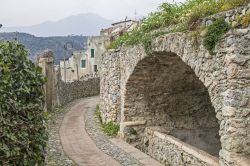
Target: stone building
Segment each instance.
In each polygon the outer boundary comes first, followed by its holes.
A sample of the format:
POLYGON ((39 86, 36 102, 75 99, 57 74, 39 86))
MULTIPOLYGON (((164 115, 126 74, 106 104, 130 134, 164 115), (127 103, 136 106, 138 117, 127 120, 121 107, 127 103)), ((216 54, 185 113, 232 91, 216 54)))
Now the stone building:
POLYGON ((102 54, 104 54, 107 50, 107 48, 111 41, 115 39, 124 33, 130 31, 138 25, 138 21, 128 20, 124 21, 113 23, 111 27, 106 29, 102 29, 100 33, 100 36, 93 36, 89 37, 87 42, 86 49, 87 50, 81 51, 73 51, 73 55, 65 60, 61 60, 60 63, 61 77, 63 81, 68 82, 72 82, 77 80, 81 80, 83 78, 88 75, 93 75, 97 74, 100 69, 100 61, 102 54))
POLYGON ((87 45, 87 49, 82 51, 73 51, 73 52, 72 56, 71 56, 65 60, 61 60, 60 63, 61 77, 64 82, 72 82, 77 80, 81 80, 83 78, 87 75, 95 75, 99 70, 100 58, 102 54, 106 51, 106 48, 109 43, 109 38, 106 36, 93 36, 88 38, 87 45))
POLYGON ((93 37, 89 37, 87 43, 87 47, 86 56, 87 54, 86 62, 87 66, 86 66, 88 70, 88 74, 91 74, 98 73, 100 65, 100 61, 102 54, 106 52, 108 50, 106 49, 110 42, 108 36, 91 36, 93 37))
MULTIPOLYGON (((100 75, 101 83, 101 100, 100 105, 103 122, 112 121, 120 125, 120 137, 154 158, 166 165, 190 165, 201 166, 205 165, 238 166, 248 166, 250 162, 250 44, 250 26, 246 27, 238 27, 231 30, 217 43, 213 55, 202 45, 202 38, 195 40, 190 33, 173 33, 160 36, 152 41, 152 55, 147 55, 142 46, 125 47, 115 50, 110 50, 102 56, 100 75)), ((237 16, 244 16, 249 10, 249 6, 236 9, 211 16, 202 20, 203 26, 209 25, 218 18, 223 18, 231 24, 237 21, 237 16)))
POLYGON ((118 37, 125 32, 132 30, 136 26, 138 22, 131 20, 126 20, 128 21, 123 21, 115 23, 113 23, 111 27, 106 29, 102 29, 100 33, 100 36, 93 36, 88 38, 87 45, 87 49, 86 54, 87 56, 86 61, 88 74, 93 74, 98 73, 98 72, 100 69, 100 60, 102 56, 107 50, 108 45, 109 45, 112 40, 118 37))
POLYGON ((86 51, 73 51, 73 55, 68 58, 64 60, 66 61, 62 60, 60 61, 61 79, 66 82, 72 82, 78 80, 82 79, 80 78, 87 74, 90 74, 91 70, 87 66, 91 64, 87 64, 88 60, 88 56, 86 51))
POLYGON ((103 36, 109 36, 111 42, 112 41, 116 39, 120 36, 124 34, 126 32, 128 32, 132 30, 137 27, 139 23, 138 21, 130 20, 126 20, 124 21, 116 22, 112 24, 112 26, 106 29, 102 29, 100 33, 102 37, 103 36))

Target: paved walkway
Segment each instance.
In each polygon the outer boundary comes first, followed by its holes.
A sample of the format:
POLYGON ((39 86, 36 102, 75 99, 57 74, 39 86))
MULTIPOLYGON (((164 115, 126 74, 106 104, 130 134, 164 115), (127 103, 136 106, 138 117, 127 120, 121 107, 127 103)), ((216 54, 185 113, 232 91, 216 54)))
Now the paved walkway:
POLYGON ((86 112, 85 117, 86 121, 85 122, 85 128, 88 133, 99 149, 100 149, 106 154, 110 156, 116 160, 124 166, 163 166, 158 162, 151 157, 142 152, 129 144, 119 139, 113 138, 108 137, 102 130, 100 126, 101 126, 99 118, 95 115, 95 111, 94 109, 86 112))
POLYGON ((99 97, 93 97, 89 98, 86 98, 82 100, 72 107, 71 107, 70 111, 66 114, 64 118, 59 132, 61 137, 61 142, 63 146, 64 150, 69 157, 75 161, 78 165, 83 166, 119 166, 120 164, 112 158, 104 153, 96 147, 95 143, 94 143, 85 130, 84 116, 84 112, 90 109, 95 109, 96 106, 99 100, 99 97))

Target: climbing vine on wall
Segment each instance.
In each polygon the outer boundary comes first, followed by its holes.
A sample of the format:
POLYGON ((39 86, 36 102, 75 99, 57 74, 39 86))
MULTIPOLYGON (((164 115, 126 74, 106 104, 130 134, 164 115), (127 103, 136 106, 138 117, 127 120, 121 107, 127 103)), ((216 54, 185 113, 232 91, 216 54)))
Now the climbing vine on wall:
POLYGON ((36 67, 27 57, 28 53, 23 46, 15 42, 1 42, 0 45, 0 115, 0 165, 25 165, 29 166, 34 165, 44 165, 44 150, 46 145, 47 137, 46 127, 43 108, 44 108, 44 101, 42 87, 45 82, 45 78, 42 76, 40 68, 36 67))

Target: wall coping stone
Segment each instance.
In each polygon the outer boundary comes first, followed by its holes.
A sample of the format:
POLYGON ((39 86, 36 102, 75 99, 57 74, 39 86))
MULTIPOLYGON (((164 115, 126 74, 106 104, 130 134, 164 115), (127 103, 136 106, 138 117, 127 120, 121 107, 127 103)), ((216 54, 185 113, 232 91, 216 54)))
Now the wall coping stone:
POLYGON ((145 125, 146 124, 146 120, 142 120, 144 121, 133 121, 120 123, 120 128, 121 130, 125 128, 126 127, 130 126, 134 126, 145 125))
POLYGON ((188 145, 190 144, 185 143, 174 137, 173 136, 158 132, 159 131, 155 131, 154 130, 153 135, 159 138, 167 141, 175 145, 179 148, 188 153, 205 162, 209 164, 210 165, 214 166, 218 166, 219 164, 219 160, 218 158, 211 155, 207 153, 206 152, 194 147, 195 146, 188 145))

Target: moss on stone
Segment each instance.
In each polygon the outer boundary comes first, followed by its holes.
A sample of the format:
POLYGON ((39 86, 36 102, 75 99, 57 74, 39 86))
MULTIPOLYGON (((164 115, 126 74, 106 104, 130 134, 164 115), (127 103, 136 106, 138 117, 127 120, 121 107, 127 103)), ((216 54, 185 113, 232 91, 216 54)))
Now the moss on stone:
POLYGON ((246 15, 245 14, 241 20, 241 24, 244 26, 248 26, 250 22, 250 13, 249 11, 246 15))
POLYGON ((224 34, 230 30, 230 25, 222 18, 218 19, 214 22, 214 23, 209 26, 208 25, 207 31, 204 37, 204 45, 207 50, 211 53, 213 53, 214 48, 217 43, 221 38, 224 34))

